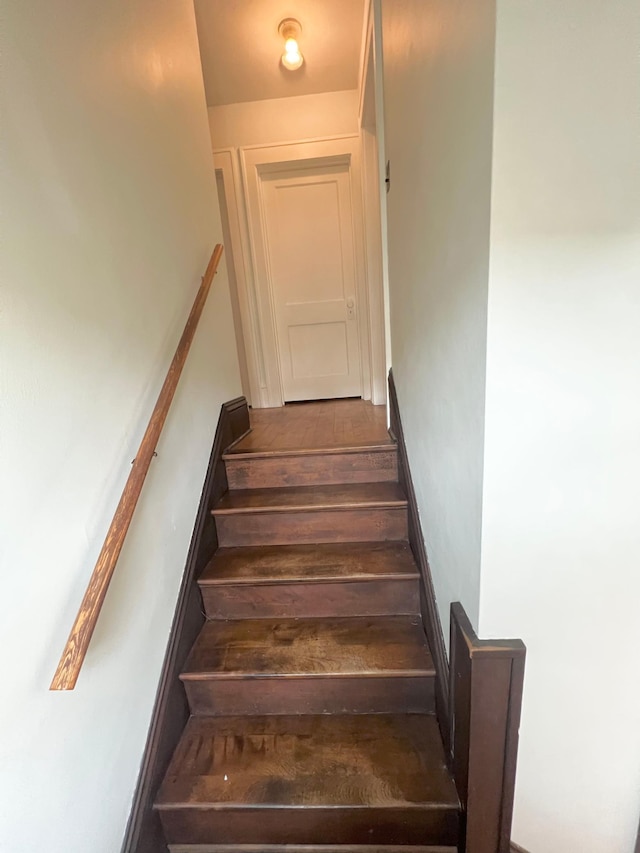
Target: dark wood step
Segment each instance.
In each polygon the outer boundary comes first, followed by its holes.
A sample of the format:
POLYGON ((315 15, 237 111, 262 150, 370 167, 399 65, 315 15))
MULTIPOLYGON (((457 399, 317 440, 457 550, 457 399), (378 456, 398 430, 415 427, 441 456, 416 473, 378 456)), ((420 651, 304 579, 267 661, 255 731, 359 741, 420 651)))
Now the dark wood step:
POLYGON ((257 844, 208 844, 202 845, 178 844, 169 846, 170 853, 458 853, 458 847, 402 845, 404 846, 388 845, 273 845, 257 844))
POLYGON ((225 718, 190 718, 155 801, 169 844, 231 844, 268 845, 457 845, 459 805, 453 781, 447 769, 437 723, 432 715, 399 715, 341 716, 276 716, 225 718))
POLYGON ((219 545, 225 547, 252 545, 307 544, 326 542, 346 542, 402 540, 407 538, 407 500, 398 482, 299 487, 229 491, 221 499, 213 511, 216 521, 219 545))
POLYGON ((271 546, 220 549, 206 567, 199 581, 207 618, 236 619, 256 617, 278 617, 367 616, 419 613, 419 575, 407 542, 359 543, 271 546))
POLYGON ((282 714, 357 713, 406 711, 431 712, 434 707, 434 667, 419 617, 395 616, 365 618, 210 621, 205 624, 187 660, 182 677, 193 714, 282 714))
POLYGON ((398 476, 397 449, 394 445, 384 445, 321 450, 269 451, 246 453, 228 453, 224 456, 228 481, 230 489, 247 489, 371 482, 396 481, 398 476))

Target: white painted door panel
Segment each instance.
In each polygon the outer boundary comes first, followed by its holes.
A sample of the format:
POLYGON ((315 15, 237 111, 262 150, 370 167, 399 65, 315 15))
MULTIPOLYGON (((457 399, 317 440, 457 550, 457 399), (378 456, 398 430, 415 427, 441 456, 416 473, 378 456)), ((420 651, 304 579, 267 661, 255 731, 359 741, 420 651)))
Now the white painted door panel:
POLYGON ((284 171, 263 175, 263 210, 268 266, 272 290, 284 401, 361 396, 361 373, 356 300, 356 273, 349 166, 345 164, 284 171))

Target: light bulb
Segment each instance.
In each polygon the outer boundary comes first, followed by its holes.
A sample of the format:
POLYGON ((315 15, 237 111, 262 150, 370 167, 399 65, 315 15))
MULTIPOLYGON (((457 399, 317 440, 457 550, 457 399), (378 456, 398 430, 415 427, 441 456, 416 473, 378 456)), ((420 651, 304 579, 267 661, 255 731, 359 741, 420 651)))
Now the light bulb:
POLYGON ((295 71, 301 67, 304 61, 304 58, 299 48, 298 39, 302 31, 301 25, 296 19, 290 18, 286 18, 279 23, 278 32, 284 40, 284 52, 281 58, 282 64, 287 70, 295 71))
POLYGON ((285 42, 285 51, 282 57, 282 64, 289 70, 297 70, 303 63, 304 59, 301 53, 296 39, 292 38, 287 38, 285 42))

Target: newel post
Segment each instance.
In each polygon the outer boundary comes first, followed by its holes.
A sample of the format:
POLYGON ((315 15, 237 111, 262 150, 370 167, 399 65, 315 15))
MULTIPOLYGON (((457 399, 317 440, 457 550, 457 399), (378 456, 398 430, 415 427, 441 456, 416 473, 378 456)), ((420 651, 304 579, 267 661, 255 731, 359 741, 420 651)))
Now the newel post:
POLYGON ((520 640, 483 641, 478 639, 461 604, 455 603, 451 608, 450 677, 450 711, 452 766, 463 812, 459 853, 509 853, 514 794, 518 740, 526 648, 520 640))

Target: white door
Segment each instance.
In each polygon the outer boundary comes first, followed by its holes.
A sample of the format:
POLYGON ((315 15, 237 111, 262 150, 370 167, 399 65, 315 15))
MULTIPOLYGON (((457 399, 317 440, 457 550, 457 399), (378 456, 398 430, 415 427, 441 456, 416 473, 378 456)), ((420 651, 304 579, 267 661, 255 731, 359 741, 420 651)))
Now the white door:
POLYGON ((361 372, 356 299, 356 269, 349 166, 345 164, 291 169, 262 175, 263 211, 267 260, 272 289, 283 394, 285 401, 361 396, 361 372))

